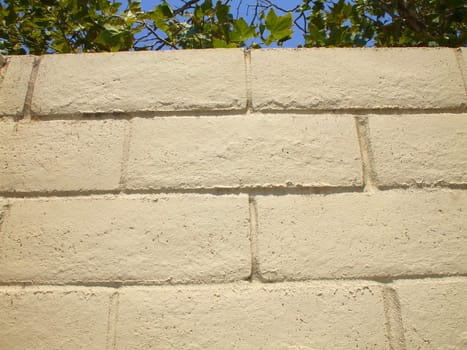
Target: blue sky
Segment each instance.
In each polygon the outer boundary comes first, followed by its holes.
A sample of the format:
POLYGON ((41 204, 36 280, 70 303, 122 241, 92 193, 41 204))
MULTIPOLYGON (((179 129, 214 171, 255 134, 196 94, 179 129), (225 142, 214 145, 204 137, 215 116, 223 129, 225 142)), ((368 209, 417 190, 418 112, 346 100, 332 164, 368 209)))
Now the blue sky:
MULTIPOLYGON (((231 7, 231 12, 235 18, 242 17, 248 22, 252 19, 254 6, 258 3, 267 2, 263 0, 231 0, 228 2, 231 7)), ((304 43, 302 32, 294 25, 293 29, 295 33, 291 39, 283 43, 283 47, 295 48, 299 45, 303 45, 304 43)), ((300 5, 303 1, 301 0, 271 0, 275 5, 283 9, 290 10, 300 5)), ((153 8, 162 2, 161 0, 141 0, 140 2, 144 11, 155 9, 153 8)), ((182 6, 184 2, 180 0, 165 0, 174 8, 182 6)), ((366 46, 374 46, 374 41, 372 39, 366 46)), ((276 9, 277 15, 282 15, 285 13, 276 9)), ((331 3, 338 0, 328 0, 327 3, 331 3)), ((386 15, 386 20, 390 22, 390 17, 386 15)), ((347 0, 348 3, 354 3, 354 0, 347 0)), ((274 44, 269 47, 278 47, 274 44)), ((247 42, 247 46, 251 44, 251 42, 247 42)), ((222 1, 225 3, 228 1, 224 0, 222 1)), ((214 4, 216 0, 212 0, 214 4)), ((119 0, 123 2, 125 0, 119 0)))
MULTIPOLYGON (((231 0, 229 3, 231 7, 231 13, 236 17, 240 16, 245 18, 248 22, 253 16, 253 6, 259 1, 255 0, 231 0)), ((278 6, 285 9, 292 9, 303 2, 300 0, 272 0, 273 3, 278 6)), ((296 47, 300 44, 303 44, 304 41, 301 34, 295 27, 294 29, 296 33, 291 40, 286 41, 282 47, 296 47)), ((151 10, 162 1, 158 0, 156 1, 152 0, 142 0, 141 4, 144 11, 151 10)), ((166 0, 171 6, 175 8, 183 5, 183 1, 177 0, 166 0)), ((276 11, 280 14, 280 11, 276 11)), ((274 45, 270 46, 274 48, 274 45)), ((212 1, 215 3, 215 0, 212 1)))

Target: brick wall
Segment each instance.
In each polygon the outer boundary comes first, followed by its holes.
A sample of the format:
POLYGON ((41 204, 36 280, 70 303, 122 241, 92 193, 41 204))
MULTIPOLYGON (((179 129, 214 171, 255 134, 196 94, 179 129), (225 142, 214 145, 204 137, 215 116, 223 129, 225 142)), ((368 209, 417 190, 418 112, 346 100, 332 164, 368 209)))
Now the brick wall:
POLYGON ((285 349, 289 350, 356 349, 432 349, 467 350, 467 180, 466 49, 409 49, 200 50, 196 51, 65 55, 34 57, 6 57, 0 72, 0 350, 92 349, 118 350, 149 349, 285 349))

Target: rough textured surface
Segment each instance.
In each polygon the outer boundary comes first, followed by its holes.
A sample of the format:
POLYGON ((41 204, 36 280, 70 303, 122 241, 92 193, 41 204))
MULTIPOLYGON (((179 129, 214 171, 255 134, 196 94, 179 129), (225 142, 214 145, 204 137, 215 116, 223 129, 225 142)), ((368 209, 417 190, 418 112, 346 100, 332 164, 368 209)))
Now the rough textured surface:
POLYGON ((380 288, 375 286, 359 283, 326 284, 312 285, 296 283, 277 285, 230 285, 222 286, 146 288, 124 288, 120 297, 116 349, 120 350, 153 349, 291 349, 337 349, 387 349, 384 327, 384 320, 380 288))
POLYGON ((233 110, 240 110, 246 108, 246 93, 244 59, 242 50, 200 50, 149 52, 136 52, 109 54, 55 55, 43 56, 39 70, 33 100, 33 113, 37 115, 86 114, 143 111, 233 110))
POLYGON ((55 121, 23 123, 0 122, 0 191, 16 191, 20 192, 35 191, 97 190, 105 190, 116 189, 119 184, 123 149, 124 129, 125 121, 106 120, 108 121, 55 121))
POLYGON ((467 349, 467 278, 454 278, 445 280, 405 281, 398 281, 395 286, 400 298, 402 319, 404 326, 407 349, 433 350, 431 349, 462 350, 467 349))
POLYGON ((157 188, 174 187, 178 188, 209 187, 286 186, 300 185, 327 186, 350 186, 362 184, 360 154, 354 120, 348 116, 298 116, 249 115, 242 117, 238 116, 137 119, 133 120, 128 171, 128 188, 157 188))
POLYGON ((258 215, 258 258, 261 275, 268 280, 357 277, 421 275, 460 273, 467 273, 467 237, 464 233, 467 227, 465 216, 467 209, 467 193, 458 190, 433 192, 403 191, 382 192, 370 194, 358 193, 306 196, 289 195, 280 197, 264 196, 257 197, 258 215))
POLYGON ((394 116, 371 116, 369 120, 371 140, 375 162, 378 185, 383 186, 390 186, 424 184, 467 184, 467 114, 459 115, 447 114, 443 115, 416 115, 394 116))
POLYGON ((100 281, 148 281, 162 283, 231 281, 249 277, 250 271, 250 258, 248 234, 248 201, 246 196, 161 195, 136 198, 21 200, 14 201, 3 227, 3 243, 0 247, 0 281, 33 281, 37 283, 56 283, 100 281))
POLYGON ((466 104, 462 78, 452 49, 391 48, 390 49, 307 49, 271 50, 252 50, 252 75, 253 107, 258 110, 337 109, 426 108, 458 108, 466 104))
POLYGON ((393 48, 387 49, 207 50, 11 57, 0 69, 0 350, 270 349, 275 350, 467 350, 467 219, 467 178, 466 49, 393 48))
POLYGON ((74 288, 32 287, 24 288, 0 287, 0 350, 22 350, 26 349, 47 350, 69 350, 80 349, 101 350, 106 348, 108 315, 110 291, 97 288, 89 289, 74 288))
POLYGON ((19 116, 23 111, 25 101, 34 60, 34 56, 10 56, 7 60, 7 64, 0 66, 0 117, 9 116, 19 116))

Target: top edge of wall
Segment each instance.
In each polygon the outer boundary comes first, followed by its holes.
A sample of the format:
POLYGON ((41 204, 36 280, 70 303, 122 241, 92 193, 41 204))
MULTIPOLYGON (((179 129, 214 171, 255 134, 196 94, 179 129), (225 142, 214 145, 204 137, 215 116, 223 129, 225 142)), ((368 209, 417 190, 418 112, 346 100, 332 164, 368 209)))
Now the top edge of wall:
POLYGON ((128 54, 132 55, 147 54, 174 54, 191 53, 204 52, 227 51, 255 52, 270 51, 329 51, 333 50, 338 51, 398 51, 421 50, 426 51, 459 50, 466 50, 467 47, 430 47, 427 46, 423 47, 299 47, 293 48, 279 47, 257 48, 217 48, 165 50, 142 50, 138 51, 134 50, 130 51, 104 52, 89 52, 67 53, 49 53, 42 55, 35 55, 31 54, 21 55, 10 55, 0 54, 0 58, 35 57, 60 56, 75 56, 98 55, 113 55, 128 54))
POLYGON ((243 113, 248 110, 268 112, 359 110, 432 110, 465 111, 465 61, 466 49, 438 48, 307 48, 281 49, 225 49, 69 54, 34 56, 6 56, 6 63, 0 70, 0 117, 12 116, 21 118, 26 112, 34 117, 51 117, 152 112, 168 113, 173 112, 243 113))

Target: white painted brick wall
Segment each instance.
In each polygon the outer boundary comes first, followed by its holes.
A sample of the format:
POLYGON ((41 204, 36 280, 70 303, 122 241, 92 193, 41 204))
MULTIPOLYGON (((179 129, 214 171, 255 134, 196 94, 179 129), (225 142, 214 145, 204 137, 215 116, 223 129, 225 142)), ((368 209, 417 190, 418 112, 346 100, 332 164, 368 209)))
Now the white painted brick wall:
POLYGON ((257 349, 318 350, 326 349, 457 350, 467 347, 467 178, 466 49, 390 49, 204 50, 192 51, 66 55, 35 57, 6 57, 0 71, 0 350, 33 349, 257 349))
POLYGON ((0 249, 0 281, 29 281, 42 284, 130 281, 142 281, 146 283, 221 282, 245 279, 250 275, 250 252, 248 216, 248 198, 244 195, 217 196, 188 194, 184 195, 113 198, 44 199, 13 200, 8 214, 3 223, 3 243, 0 249))
POLYGON ((463 83, 453 49, 404 48, 406 49, 306 49, 284 50, 252 50, 252 83, 253 105, 255 109, 264 110, 361 109, 381 109, 458 108, 466 103, 463 88, 463 83))
POLYGON ((467 289, 467 281, 465 277, 440 280, 436 279, 396 281, 396 289, 400 297, 400 303, 405 333, 405 338, 407 349, 467 349, 467 305, 466 301, 467 289))
POLYGON ((109 311, 111 290, 99 288, 55 287, 29 287, 25 288, 9 287, 0 287, 0 350, 21 350, 28 349, 47 350, 80 349, 100 350, 106 348, 108 333, 107 324, 109 320, 109 311))
POLYGON ((8 116, 15 117, 19 116, 23 113, 28 87, 35 58, 31 56, 19 56, 7 58, 5 65, 0 68, 0 117, 8 116))
POLYGON ((242 50, 214 50, 173 52, 173 51, 69 55, 45 56, 41 58, 32 105, 33 114, 52 116, 66 114, 116 113, 144 111, 185 111, 208 110, 242 110, 246 108, 246 99, 244 55, 242 50))
POLYGON ((376 177, 380 186, 386 187, 423 184, 431 185, 440 183, 451 185, 467 184, 467 117, 463 114, 436 114, 431 115, 379 116, 373 116, 369 117, 370 139, 374 154, 376 177))
POLYGON ((256 196, 258 217, 257 250, 260 277, 270 281, 338 278, 369 278, 394 276, 467 274, 467 235, 464 231, 466 222, 467 202, 467 192, 457 190, 427 191, 396 190, 372 193, 345 193, 307 196, 303 195, 269 196, 256 196))
POLYGON ((239 349, 327 349, 331 344, 333 349, 340 350, 357 348, 370 349, 383 349, 388 347, 385 335, 383 303, 381 288, 373 284, 359 283, 306 284, 294 283, 295 284, 266 285, 252 284, 219 286, 144 288, 129 287, 122 290, 119 303, 120 307, 116 330, 116 349, 128 350, 143 349, 216 349, 224 348, 239 349))
POLYGON ((122 120, 76 121, 59 120, 28 123, 15 123, 10 121, 0 122, 0 191, 19 192, 87 191, 116 190, 120 184, 123 151, 124 131, 126 122, 122 120))
POLYGON ((156 188, 223 188, 289 186, 361 186, 362 182, 360 154, 354 120, 344 116, 337 117, 332 115, 311 117, 300 115, 290 116, 262 115, 237 116, 187 117, 145 119, 137 118, 132 121, 132 126, 128 165, 128 187, 133 189, 156 188))

